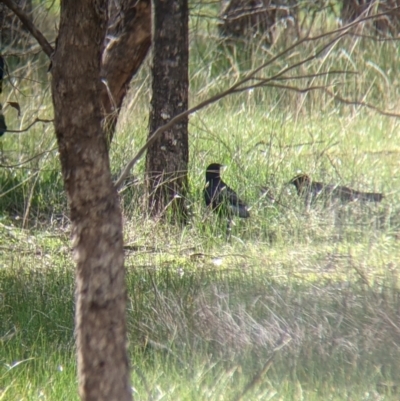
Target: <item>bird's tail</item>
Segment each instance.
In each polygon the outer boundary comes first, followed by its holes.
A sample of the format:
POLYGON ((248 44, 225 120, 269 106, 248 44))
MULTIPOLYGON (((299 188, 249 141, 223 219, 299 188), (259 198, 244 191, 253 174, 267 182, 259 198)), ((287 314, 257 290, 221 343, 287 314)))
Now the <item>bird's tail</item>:
POLYGON ((363 192, 359 192, 357 193, 357 197, 360 201, 373 202, 381 202, 384 197, 385 196, 381 193, 363 192))

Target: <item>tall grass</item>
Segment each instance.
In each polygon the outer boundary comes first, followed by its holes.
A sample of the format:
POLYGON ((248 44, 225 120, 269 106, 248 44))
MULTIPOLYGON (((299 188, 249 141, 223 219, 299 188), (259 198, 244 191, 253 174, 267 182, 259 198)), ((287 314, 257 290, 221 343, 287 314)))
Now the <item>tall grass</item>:
MULTIPOLYGON (((380 399, 382 391, 387 399, 397 399, 398 365, 398 344, 397 311, 399 306, 398 287, 398 273, 392 261, 399 257, 388 240, 372 244, 324 246, 295 246, 264 248, 250 244, 213 249, 202 253, 187 246, 189 242, 170 232, 170 244, 127 249, 128 324, 133 373, 132 379, 137 399, 156 398, 162 394, 169 399, 233 399, 262 367, 280 338, 290 338, 291 342, 278 354, 269 373, 251 392, 248 399, 265 399, 268 394, 284 399, 343 399, 351 394, 354 399, 380 399)), ((59 395, 66 400, 75 399, 75 366, 73 362, 73 271, 63 239, 32 238, 33 247, 19 245, 19 253, 24 255, 24 259, 7 260, 7 269, 1 269, 2 318, 1 385, 4 399, 53 399, 59 395), (47 245, 52 251, 47 264, 36 254, 47 245)))
MULTIPOLYGON (((190 117, 189 206, 192 214, 188 226, 183 229, 149 219, 144 206, 143 160, 132 172, 136 179, 120 194, 124 215, 128 303, 127 307, 133 390, 136 399, 209 400, 234 400, 262 368, 279 342, 286 338, 291 341, 275 355, 271 368, 243 399, 344 400, 397 400, 399 373, 399 206, 398 120, 359 106, 344 105, 321 91, 303 93, 275 88, 260 88, 225 98, 190 117), (229 165, 223 177, 251 206, 251 219, 235 222, 230 243, 225 240, 225 224, 203 206, 204 169, 212 161, 229 165), (325 208, 320 203, 309 210, 287 182, 300 171, 328 183, 348 185, 360 190, 385 192, 385 198, 381 205, 352 204, 338 208, 325 208), (269 186, 274 200, 262 193, 260 186, 269 186)), ((52 125, 39 123, 25 133, 2 136, 1 163, 0 174, 0 375, 0 400, 76 399, 73 324, 73 270, 70 255, 68 215, 52 125)), ((398 103, 398 45, 396 41, 380 43, 360 38, 343 38, 310 62, 287 73, 291 78, 326 71, 350 70, 357 72, 287 80, 288 86, 324 85, 347 99, 360 99, 386 110, 396 110, 398 103)), ((191 101, 192 105, 227 87, 283 49, 293 38, 280 35, 277 43, 267 49, 261 41, 232 48, 218 38, 212 21, 192 17, 191 51, 191 101)), ((4 111, 10 129, 25 128, 35 117, 51 118, 52 112, 46 73, 47 63, 37 58, 36 63, 15 68, 4 88, 7 100, 21 103, 21 118, 10 106, 4 111)), ((149 97, 149 67, 146 63, 134 81, 122 113, 110 155, 113 173, 117 173, 146 140, 149 97)), ((315 52, 322 42, 307 42, 267 68, 261 76, 269 76, 315 52)), ((328 26, 334 24, 327 15, 328 26)))

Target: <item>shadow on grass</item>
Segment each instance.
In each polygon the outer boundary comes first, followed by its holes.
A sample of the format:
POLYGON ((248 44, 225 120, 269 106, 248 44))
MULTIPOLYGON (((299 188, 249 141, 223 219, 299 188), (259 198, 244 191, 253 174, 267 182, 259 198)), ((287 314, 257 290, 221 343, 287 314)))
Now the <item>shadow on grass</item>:
MULTIPOLYGON (((294 399, 297 390, 324 392, 334 389, 342 395, 352 387, 375 392, 400 380, 400 329, 398 323, 400 300, 395 272, 383 282, 369 284, 361 269, 357 272, 358 278, 352 281, 325 276, 317 280, 300 279, 296 275, 280 278, 258 268, 242 270, 238 264, 223 270, 202 266, 186 265, 176 261, 163 266, 140 268, 128 268, 127 277, 128 295, 128 324, 133 371, 144 390, 156 379, 154 372, 164 371, 163 385, 183 377, 190 388, 195 377, 203 375, 202 386, 215 386, 217 376, 234 392, 241 388, 260 370, 278 342, 285 337, 292 341, 278 353, 270 370, 255 393, 261 394, 291 383, 285 394, 294 399)), ((7 361, 41 357, 51 350, 73 356, 73 270, 13 270, 5 269, 0 272, 2 352, 1 359, 7 361)), ((390 391, 398 389, 394 385, 390 391)))

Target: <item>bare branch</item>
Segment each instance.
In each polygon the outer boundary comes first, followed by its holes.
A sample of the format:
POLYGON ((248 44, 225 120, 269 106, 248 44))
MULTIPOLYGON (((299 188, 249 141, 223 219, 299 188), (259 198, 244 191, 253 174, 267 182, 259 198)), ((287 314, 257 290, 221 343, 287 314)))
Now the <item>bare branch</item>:
MULTIPOLYGON (((282 76, 275 78, 275 80, 280 81, 290 80, 307 79, 312 79, 318 77, 336 75, 354 74, 358 74, 358 72, 356 71, 336 70, 331 70, 333 71, 328 71, 317 73, 308 74, 295 76, 292 77, 282 76)), ((253 78, 256 80, 263 80, 266 78, 253 78)))
MULTIPOLYGON (((174 117, 167 123, 156 130, 138 152, 135 156, 125 167, 115 184, 116 188, 119 189, 132 168, 140 159, 151 144, 155 141, 157 137, 170 128, 175 124, 188 116, 205 107, 216 102, 224 97, 237 91, 241 85, 252 80, 257 73, 304 42, 313 39, 309 38, 302 38, 288 48, 281 52, 277 55, 252 71, 243 79, 239 81, 228 89, 200 103, 196 106, 181 113, 174 117)), ((274 76, 268 79, 268 81, 272 80, 281 76, 292 69, 316 57, 325 49, 344 36, 343 29, 339 29, 330 33, 331 35, 336 32, 340 32, 340 34, 331 40, 317 52, 312 56, 305 59, 297 63, 293 66, 283 69, 274 76)), ((328 36, 324 34, 316 37, 314 40, 328 36)), ((353 24, 348 25, 352 26, 353 24)))
MULTIPOLYGON (((226 90, 202 102, 190 109, 173 117, 170 121, 156 130, 129 163, 125 167, 115 184, 116 188, 119 189, 132 168, 140 159, 148 148, 156 139, 160 135, 182 119, 209 105, 214 103, 228 95, 263 86, 278 86, 269 82, 279 79, 286 73, 314 59, 335 43, 347 35, 352 28, 363 22, 375 19, 387 14, 388 12, 384 13, 378 14, 361 18, 341 28, 312 37, 309 36, 310 32, 304 37, 300 39, 293 44, 253 70, 244 78, 236 83, 226 90), (266 78, 264 82, 244 87, 242 85, 256 79, 256 74, 262 70, 287 54, 303 43, 315 41, 334 36, 323 46, 311 56, 305 58, 294 64, 284 68, 272 77, 266 78)), ((372 105, 362 102, 354 102, 343 98, 343 102, 347 104, 358 104, 374 110, 383 115, 394 117, 400 117, 400 115, 383 111, 372 105)), ((281 85, 280 87, 301 92, 306 92, 319 89, 325 91, 332 96, 340 100, 341 98, 329 91, 325 86, 321 86, 306 88, 298 88, 281 85)), ((400 9, 399 6, 394 9, 400 9)))
POLYGON ((0 164, 0 168, 16 168, 28 163, 46 154, 56 150, 58 149, 58 147, 54 147, 54 148, 42 152, 28 159, 16 164, 10 165, 6 165, 0 164))
POLYGON ((119 189, 128 175, 130 171, 133 167, 140 159, 147 149, 157 138, 160 135, 164 132, 169 129, 175 124, 180 121, 184 118, 209 105, 217 101, 226 96, 232 92, 232 88, 236 88, 238 86, 235 85, 229 89, 206 100, 200 103, 196 106, 183 112, 172 118, 169 122, 162 126, 157 129, 150 137, 147 141, 137 153, 133 159, 126 165, 117 181, 116 180, 115 187, 119 189))
POLYGON ((22 133, 27 131, 34 125, 39 122, 46 123, 51 123, 55 121, 52 118, 51 120, 47 119, 36 118, 34 121, 25 128, 21 130, 11 130, 7 129, 7 132, 14 133, 22 133))
POLYGON ((267 82, 261 82, 254 85, 251 85, 237 89, 231 93, 239 93, 247 90, 254 89, 262 87, 271 87, 275 88, 284 89, 300 93, 305 93, 317 90, 322 90, 322 91, 326 90, 327 87, 325 85, 321 85, 304 87, 304 88, 287 85, 281 84, 277 84, 266 81, 267 82))
POLYGON ((366 39, 376 42, 396 42, 400 41, 400 38, 398 37, 391 37, 387 36, 381 37, 371 35, 356 33, 350 33, 351 37, 357 38, 366 39))
POLYGON ((0 193, 0 198, 15 190, 17 188, 23 185, 30 180, 31 180, 37 176, 40 172, 41 171, 37 171, 30 175, 22 181, 10 188, 4 192, 0 193))
MULTIPOLYGON (((334 35, 337 35, 332 39, 323 47, 315 54, 310 59, 314 58, 325 50, 333 44, 342 37, 346 36, 353 27, 358 25, 363 22, 375 19, 388 14, 388 12, 383 13, 370 16, 360 18, 349 24, 343 27, 327 32, 321 34, 310 38, 310 32, 307 33, 307 35, 300 39, 290 46, 272 58, 249 73, 247 77, 241 81, 238 85, 240 85, 247 81, 252 79, 257 73, 273 63, 297 47, 301 44, 307 42, 317 41, 324 38, 334 35)), ((304 63, 308 61, 308 58, 291 67, 291 69, 304 63)), ((396 7, 394 10, 400 9, 400 7, 396 7)))
POLYGON ((395 118, 400 118, 400 114, 383 110, 376 106, 366 102, 358 100, 353 100, 344 98, 334 93, 327 88, 327 86, 311 86, 302 88, 288 85, 271 83, 272 82, 261 82, 254 85, 251 85, 234 90, 232 93, 239 93, 251 89, 262 87, 270 87, 293 91, 300 93, 305 93, 313 91, 320 90, 324 92, 331 97, 339 101, 344 104, 358 106, 367 108, 373 110, 379 114, 385 116, 395 118))
POLYGON ((45 53, 50 58, 54 50, 50 44, 44 36, 36 27, 31 20, 29 16, 25 13, 23 9, 17 5, 14 1, 10 0, 0 0, 0 2, 4 3, 9 9, 13 11, 15 15, 19 18, 21 22, 24 26, 32 35, 37 41, 45 53))
POLYGON ((329 95, 335 99, 345 104, 350 105, 361 106, 375 111, 379 114, 390 117, 396 118, 400 118, 400 114, 386 111, 381 109, 378 107, 366 102, 362 101, 352 100, 344 98, 332 92, 325 88, 324 91, 329 95))

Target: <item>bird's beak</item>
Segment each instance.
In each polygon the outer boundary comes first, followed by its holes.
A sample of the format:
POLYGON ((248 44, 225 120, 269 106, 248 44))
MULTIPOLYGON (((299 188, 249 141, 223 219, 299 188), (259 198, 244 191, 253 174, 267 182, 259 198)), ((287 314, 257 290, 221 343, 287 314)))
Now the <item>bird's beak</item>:
POLYGON ((222 172, 224 172, 226 170, 228 166, 226 165, 221 165, 220 170, 222 172))

